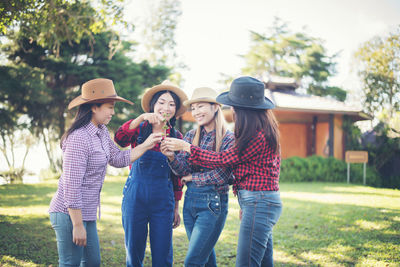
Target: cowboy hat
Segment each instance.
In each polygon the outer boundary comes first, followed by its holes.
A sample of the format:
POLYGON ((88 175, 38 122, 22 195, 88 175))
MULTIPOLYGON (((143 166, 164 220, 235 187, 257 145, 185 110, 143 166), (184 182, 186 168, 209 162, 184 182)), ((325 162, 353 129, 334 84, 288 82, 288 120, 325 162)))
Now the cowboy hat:
POLYGON ((231 106, 238 107, 253 109, 273 109, 275 106, 273 102, 264 95, 265 91, 264 83, 252 77, 247 76, 243 76, 236 79, 231 84, 229 92, 225 92, 219 95, 216 99, 219 103, 231 106))
POLYGON ((134 104, 132 102, 121 97, 117 96, 112 80, 101 78, 90 80, 84 83, 81 88, 81 95, 72 100, 68 105, 68 109, 71 109, 77 106, 88 103, 101 103, 109 101, 119 101, 128 103, 132 105, 134 104))
POLYGON ((221 104, 216 101, 216 98, 218 94, 214 89, 207 87, 199 87, 201 88, 196 88, 193 92, 191 99, 184 101, 183 105, 185 105, 187 107, 194 103, 203 102, 214 103, 219 105, 221 104))
POLYGON ((157 92, 164 91, 169 91, 174 93, 179 97, 181 104, 180 108, 176 111, 175 117, 178 117, 184 114, 186 110, 186 108, 183 104, 184 101, 187 100, 187 96, 183 90, 174 85, 170 82, 166 80, 161 84, 155 86, 145 91, 145 92, 142 98, 141 103, 142 109, 146 112, 150 112, 150 102, 153 97, 157 92))

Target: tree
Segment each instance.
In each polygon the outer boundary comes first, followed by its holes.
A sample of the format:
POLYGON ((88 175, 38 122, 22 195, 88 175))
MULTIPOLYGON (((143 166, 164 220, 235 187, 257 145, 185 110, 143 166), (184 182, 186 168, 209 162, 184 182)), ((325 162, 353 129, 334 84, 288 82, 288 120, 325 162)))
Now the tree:
POLYGON ((175 46, 176 48, 175 33, 178 20, 182 13, 180 5, 181 5, 180 1, 170 0, 159 0, 157 6, 153 8, 150 16, 145 20, 142 36, 143 34, 144 55, 144 59, 155 65, 158 64, 166 64, 172 66, 176 59, 176 55, 175 46))
POLYGON ((168 79, 179 85, 183 79, 179 71, 178 70, 187 68, 185 64, 179 60, 176 51, 176 44, 175 37, 179 18, 182 14, 180 1, 172 0, 155 0, 156 5, 151 7, 151 15, 145 18, 143 30, 141 31, 143 39, 142 43, 143 49, 140 59, 148 61, 152 66, 159 65, 165 65, 172 69, 168 79))
POLYGON ((111 32, 104 32, 93 36, 95 41, 92 48, 89 38, 85 38, 71 46, 67 41, 61 44, 59 57, 57 57, 44 47, 40 46, 37 42, 24 38, 16 37, 10 45, 4 47, 4 51, 13 64, 2 68, 9 78, 0 80, 0 97, 5 103, 10 103, 9 107, 16 106, 19 112, 26 114, 29 118, 29 126, 36 136, 40 136, 45 144, 51 167, 57 169, 57 156, 52 153, 56 150, 55 141, 59 140, 64 132, 68 121, 72 118, 72 112, 66 113, 66 108, 69 102, 80 93, 79 87, 84 81, 100 77, 113 79, 119 95, 131 99, 137 104, 133 107, 116 105, 116 118, 110 126, 114 129, 127 119, 132 117, 140 111, 138 96, 145 88, 161 82, 168 75, 169 71, 166 67, 160 66, 150 67, 147 62, 135 63, 125 55, 131 48, 131 44, 127 42, 122 42, 123 48, 114 54, 113 58, 109 60, 107 43, 112 36, 111 32))
POLYGON ((260 77, 267 75, 274 75, 286 77, 292 77, 302 81, 303 86, 307 89, 308 93, 321 96, 330 95, 342 101, 346 99, 346 91, 337 87, 328 87, 327 82, 329 77, 335 74, 335 64, 334 59, 337 55, 328 56, 322 40, 310 36, 302 32, 298 32, 294 33, 289 30, 287 24, 276 18, 272 27, 267 34, 263 34, 252 31, 250 32, 252 44, 248 53, 243 56, 246 65, 242 70, 244 74, 260 77))
MULTIPOLYGON (((103 31, 112 29, 112 25, 120 25, 127 27, 131 27, 123 18, 123 6, 124 0, 117 0, 113 1, 101 0, 97 1, 97 10, 91 5, 90 1, 47 0, 18 0, 16 1, 2 1, 0 4, 0 31, 7 36, 12 32, 15 31, 32 41, 36 41, 39 45, 52 49, 58 57, 61 44, 67 41, 71 46, 73 42, 78 43, 84 37, 89 38, 92 47, 94 41, 93 35, 103 31)), ((119 36, 116 31, 113 31, 114 37, 109 41, 110 55, 120 46, 119 36)))
POLYGON ((389 118, 393 117, 400 107, 400 25, 396 30, 386 36, 377 36, 366 42, 360 47, 355 56, 360 64, 359 74, 363 83, 363 91, 365 95, 365 106, 368 112, 376 114, 383 111, 389 118))

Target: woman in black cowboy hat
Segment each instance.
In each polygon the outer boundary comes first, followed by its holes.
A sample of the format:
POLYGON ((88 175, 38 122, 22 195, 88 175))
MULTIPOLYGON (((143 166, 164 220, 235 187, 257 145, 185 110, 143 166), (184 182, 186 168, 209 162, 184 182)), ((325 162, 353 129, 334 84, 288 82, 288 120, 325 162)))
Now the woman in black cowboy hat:
POLYGON ((274 105, 269 99, 264 96, 264 83, 252 77, 239 77, 232 82, 229 92, 223 93, 216 98, 218 102, 232 106, 235 123, 234 133, 235 137, 235 146, 227 151, 219 152, 207 151, 178 139, 168 138, 164 141, 167 148, 171 151, 183 150, 191 154, 189 161, 193 164, 210 168, 231 167, 235 176, 233 189, 238 198, 241 209, 240 213, 241 221, 237 252, 236 266, 273 266, 272 228, 279 219, 282 209, 279 190, 280 156, 280 149, 278 124, 272 112, 274 105))

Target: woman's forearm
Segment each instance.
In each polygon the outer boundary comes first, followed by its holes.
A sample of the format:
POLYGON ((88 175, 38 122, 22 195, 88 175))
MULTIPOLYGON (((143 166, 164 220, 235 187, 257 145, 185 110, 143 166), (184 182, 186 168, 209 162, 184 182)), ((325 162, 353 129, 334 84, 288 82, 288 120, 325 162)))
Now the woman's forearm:
POLYGON ((140 144, 135 147, 131 149, 130 157, 131 163, 132 163, 142 156, 148 149, 146 148, 144 144, 140 144))
POLYGON ((143 113, 142 115, 138 116, 136 119, 132 120, 129 126, 129 128, 130 130, 135 129, 138 127, 143 120, 143 115, 142 117, 143 113))
POLYGON ((72 223, 74 227, 78 226, 82 226, 83 224, 82 213, 80 209, 74 209, 68 208, 68 210, 72 223))

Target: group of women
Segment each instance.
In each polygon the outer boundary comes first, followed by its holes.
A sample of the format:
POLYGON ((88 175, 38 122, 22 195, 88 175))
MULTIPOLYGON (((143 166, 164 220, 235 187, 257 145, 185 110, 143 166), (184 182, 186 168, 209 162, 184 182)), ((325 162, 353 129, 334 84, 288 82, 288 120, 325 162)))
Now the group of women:
POLYGON ((74 122, 61 139, 61 147, 63 151, 63 171, 57 191, 50 205, 50 220, 56 234, 59 259, 59 266, 100 266, 100 250, 96 221, 100 214, 100 193, 105 176, 107 164, 117 167, 130 166, 130 172, 123 189, 122 212, 122 222, 125 234, 126 266, 143 266, 147 235, 150 239, 152 266, 159 267, 173 266, 172 230, 180 225, 179 202, 182 196, 182 186, 186 185, 183 212, 183 221, 189 241, 184 266, 218 266, 214 247, 224 227, 228 211, 228 199, 229 185, 233 186, 233 193, 238 197, 241 220, 237 247, 236 266, 273 266, 272 228, 279 219, 282 209, 279 192, 280 150, 278 124, 271 110, 275 106, 264 94, 264 84, 255 78, 244 76, 233 80, 229 91, 219 95, 211 88, 203 87, 195 89, 191 99, 178 87, 166 82, 151 88, 144 93, 141 103, 144 113, 122 125, 115 134, 114 141, 122 147, 131 146, 130 150, 120 150, 111 139, 106 126, 114 113, 114 104, 118 101, 133 103, 116 95, 112 81, 107 79, 94 79, 83 84, 81 94, 69 104, 68 109, 79 106, 74 122), (197 123, 196 129, 188 131, 184 138, 175 127, 176 119, 188 109, 197 123), (227 130, 222 112, 221 105, 231 106, 235 124, 233 133, 227 130))

